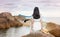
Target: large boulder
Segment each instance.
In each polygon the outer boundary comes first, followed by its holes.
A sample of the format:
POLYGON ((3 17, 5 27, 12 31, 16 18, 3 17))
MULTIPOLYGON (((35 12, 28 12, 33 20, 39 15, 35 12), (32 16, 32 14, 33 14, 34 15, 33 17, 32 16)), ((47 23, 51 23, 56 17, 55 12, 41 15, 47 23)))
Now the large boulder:
MULTIPOLYGON (((7 13, 0 13, 0 29, 3 29, 8 28, 6 27, 8 23, 7 18, 8 17, 4 15, 7 13)), ((9 24, 8 26, 9 29, 9 24)), ((10 14, 10 13, 9 12, 9 14, 10 14)))
POLYGON ((18 20, 17 21, 15 17, 10 14, 12 13, 6 12, 2 12, 4 13, 0 13, 0 29, 6 29, 11 27, 15 27, 22 26, 22 22, 21 24, 18 20))
POLYGON ((60 25, 50 22, 49 23, 48 22, 46 27, 49 32, 49 33, 53 34, 55 37, 60 37, 60 25))

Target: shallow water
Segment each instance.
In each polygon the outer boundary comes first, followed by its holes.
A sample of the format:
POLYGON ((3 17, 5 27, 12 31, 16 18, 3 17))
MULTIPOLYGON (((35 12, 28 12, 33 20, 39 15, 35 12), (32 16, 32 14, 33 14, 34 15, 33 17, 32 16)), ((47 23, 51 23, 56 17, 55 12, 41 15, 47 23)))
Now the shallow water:
MULTIPOLYGON (((17 27, 12 27, 7 30, 6 33, 1 32, 0 37, 21 37, 21 36, 29 34, 31 29, 30 30, 30 26, 21 26, 23 27, 19 27, 15 28, 17 27)), ((39 27, 38 26, 38 28, 39 28, 39 27)), ((36 29, 37 29, 37 28, 36 27, 36 29)))
POLYGON ((8 29, 8 30, 6 34, 6 37, 20 37, 24 35, 26 35, 30 33, 30 27, 26 27, 22 26, 24 27, 13 28, 15 27, 8 29))

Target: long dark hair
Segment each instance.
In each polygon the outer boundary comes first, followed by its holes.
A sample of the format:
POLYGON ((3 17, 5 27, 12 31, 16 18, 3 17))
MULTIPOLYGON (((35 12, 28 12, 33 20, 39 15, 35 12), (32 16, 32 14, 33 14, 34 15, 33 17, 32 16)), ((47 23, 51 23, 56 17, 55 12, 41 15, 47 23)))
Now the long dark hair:
POLYGON ((34 9, 33 15, 32 15, 34 19, 39 19, 40 17, 39 9, 40 8, 36 7, 34 9))

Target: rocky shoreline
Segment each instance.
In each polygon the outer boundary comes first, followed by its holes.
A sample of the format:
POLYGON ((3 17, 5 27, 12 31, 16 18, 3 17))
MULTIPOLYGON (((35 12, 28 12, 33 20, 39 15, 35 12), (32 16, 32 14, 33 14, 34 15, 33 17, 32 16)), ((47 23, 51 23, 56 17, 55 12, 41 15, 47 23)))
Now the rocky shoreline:
MULTIPOLYGON (((13 28, 13 31, 14 31, 14 28, 16 30, 17 29, 18 30, 19 28, 23 26, 28 26, 29 27, 30 25, 29 24, 31 24, 31 21, 28 20, 27 22, 23 23, 21 22, 20 21, 24 21, 26 18, 22 16, 12 16, 11 13, 7 12, 0 13, 0 37, 6 37, 6 33, 8 31, 8 29, 13 28), (21 20, 19 21, 19 20, 21 20)), ((54 37, 55 36, 55 37, 60 37, 60 25, 57 25, 58 24, 52 23, 52 22, 48 22, 48 23, 46 22, 47 25, 46 25, 46 28, 50 34, 47 35, 46 33, 43 33, 43 31, 40 31, 40 32, 30 33, 30 34, 21 37, 54 37), (53 35, 55 35, 53 36, 53 35)), ((27 31, 25 30, 25 31, 27 31)), ((21 29, 20 30, 21 30, 21 29)), ((18 31, 17 31, 18 32, 18 31)), ((13 32, 12 32, 13 33, 13 32)), ((23 33, 23 32, 22 32, 23 33)), ((13 35, 12 36, 13 36, 13 35)))

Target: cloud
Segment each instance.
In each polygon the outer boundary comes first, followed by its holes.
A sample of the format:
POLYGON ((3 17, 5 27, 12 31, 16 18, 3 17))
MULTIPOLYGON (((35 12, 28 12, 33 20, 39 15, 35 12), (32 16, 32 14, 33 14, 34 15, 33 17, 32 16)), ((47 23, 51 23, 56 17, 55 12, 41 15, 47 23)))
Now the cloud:
POLYGON ((10 11, 14 15, 14 14, 16 15, 19 14, 19 13, 22 14, 22 11, 23 13, 29 13, 29 14, 32 13, 35 6, 38 6, 42 15, 47 17, 60 17, 59 13, 60 13, 60 0, 0 0, 0 13, 1 11, 10 11), (18 12, 18 13, 17 13, 18 12), (16 14, 15 13, 16 13, 16 14))

